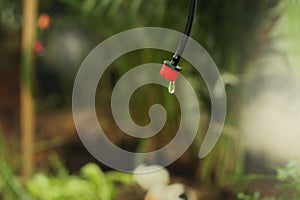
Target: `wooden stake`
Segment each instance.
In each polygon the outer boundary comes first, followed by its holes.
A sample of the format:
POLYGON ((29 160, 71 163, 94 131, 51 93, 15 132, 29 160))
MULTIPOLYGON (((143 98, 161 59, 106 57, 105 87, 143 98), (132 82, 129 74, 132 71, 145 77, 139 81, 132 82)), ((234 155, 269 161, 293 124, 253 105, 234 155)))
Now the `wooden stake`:
POLYGON ((38 0, 23 0, 23 22, 22 33, 21 54, 22 54, 20 79, 20 114, 21 142, 22 164, 22 174, 24 179, 28 179, 32 175, 33 171, 33 145, 35 129, 35 105, 33 95, 33 78, 32 74, 34 66, 34 58, 33 45, 36 38, 36 28, 37 10, 38 0))

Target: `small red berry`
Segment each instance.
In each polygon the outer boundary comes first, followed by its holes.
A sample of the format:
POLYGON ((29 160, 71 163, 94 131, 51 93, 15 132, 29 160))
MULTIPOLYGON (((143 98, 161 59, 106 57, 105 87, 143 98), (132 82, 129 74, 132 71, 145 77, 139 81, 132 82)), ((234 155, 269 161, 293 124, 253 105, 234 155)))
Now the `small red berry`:
POLYGON ((39 41, 36 41, 34 44, 34 51, 37 53, 42 53, 45 49, 43 43, 39 41))

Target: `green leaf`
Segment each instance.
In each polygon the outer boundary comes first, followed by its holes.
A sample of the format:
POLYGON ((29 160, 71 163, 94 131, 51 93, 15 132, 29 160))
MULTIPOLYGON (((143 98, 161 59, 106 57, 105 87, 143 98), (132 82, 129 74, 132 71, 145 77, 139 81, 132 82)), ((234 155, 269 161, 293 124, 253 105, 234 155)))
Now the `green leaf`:
POLYGON ((99 196, 104 200, 110 200, 112 196, 113 191, 113 187, 111 183, 107 180, 106 176, 100 168, 99 166, 93 163, 87 163, 81 170, 81 175, 86 178, 94 184, 97 188, 99 192, 99 196))
POLYGON ((20 200, 32 200, 31 196, 24 190, 20 183, 16 178, 8 165, 5 160, 3 160, 0 156, 0 177, 2 177, 6 188, 7 187, 8 187, 10 191, 15 197, 16 198, 20 200))
POLYGON ((100 186, 107 183, 106 177, 102 170, 101 170, 99 166, 93 163, 89 163, 82 167, 82 169, 80 171, 82 176, 85 178, 86 178, 96 185, 96 186, 100 186))
POLYGON ((35 174, 33 178, 27 182, 26 186, 28 191, 34 196, 40 198, 44 198, 46 197, 49 190, 51 189, 50 182, 49 178, 43 174, 37 173, 39 174, 35 174))
POLYGON ((277 179, 281 181, 287 180, 291 178, 293 179, 297 179, 295 178, 299 177, 299 173, 297 169, 298 163, 298 161, 294 160, 290 162, 283 168, 276 168, 277 175, 277 179))
POLYGON ((63 188, 63 195, 69 199, 87 200, 94 199, 98 199, 97 196, 97 190, 96 186, 92 183, 88 181, 80 179, 75 177, 70 177, 66 183, 63 188))
POLYGON ((128 185, 130 185, 134 183, 134 182, 132 174, 128 173, 121 172, 115 171, 110 171, 112 172, 108 172, 106 173, 107 179, 111 182, 117 182, 122 183, 128 185))

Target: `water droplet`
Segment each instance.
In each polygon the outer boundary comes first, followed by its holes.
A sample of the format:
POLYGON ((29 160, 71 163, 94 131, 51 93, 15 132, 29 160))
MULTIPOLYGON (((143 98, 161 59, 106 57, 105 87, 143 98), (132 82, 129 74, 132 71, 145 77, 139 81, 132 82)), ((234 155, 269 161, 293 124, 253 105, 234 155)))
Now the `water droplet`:
POLYGON ((172 82, 171 80, 169 84, 168 90, 170 94, 174 94, 175 92, 175 81, 172 82))

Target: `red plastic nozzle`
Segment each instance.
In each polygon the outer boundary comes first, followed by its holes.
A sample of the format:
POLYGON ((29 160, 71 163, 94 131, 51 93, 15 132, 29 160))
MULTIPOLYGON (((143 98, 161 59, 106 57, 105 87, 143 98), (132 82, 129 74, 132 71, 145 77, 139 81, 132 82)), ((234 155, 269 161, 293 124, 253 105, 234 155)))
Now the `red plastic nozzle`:
POLYGON ((179 74, 179 70, 182 68, 178 67, 174 67, 169 61, 165 61, 160 71, 160 75, 165 78, 172 82, 174 82, 179 74))

